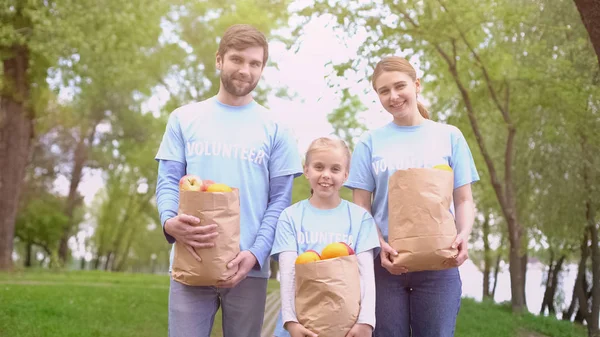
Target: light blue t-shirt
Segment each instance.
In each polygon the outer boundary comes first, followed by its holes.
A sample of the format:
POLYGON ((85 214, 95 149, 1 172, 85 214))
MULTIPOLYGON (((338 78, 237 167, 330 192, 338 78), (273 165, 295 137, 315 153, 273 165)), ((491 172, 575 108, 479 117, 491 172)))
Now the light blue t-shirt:
MULTIPOLYGON (((327 245, 334 242, 345 242, 354 250, 356 254, 373 249, 374 256, 378 256, 380 247, 378 235, 373 218, 365 209, 353 203, 343 200, 336 208, 324 210, 316 208, 307 200, 303 200, 285 209, 280 216, 277 226, 272 252, 273 258, 278 259, 279 252, 294 251, 300 254, 308 250, 314 250, 320 254, 323 248, 327 245)), ((276 325, 275 336, 279 337, 290 336, 284 328, 280 311, 276 325)))
MULTIPOLYGON (((213 97, 204 101, 190 104, 178 108, 170 115, 164 136, 155 159, 170 160, 186 163, 186 174, 196 174, 202 179, 210 179, 239 189, 241 211, 240 250, 256 250, 255 255, 263 257, 259 264, 265 267, 260 270, 252 269, 248 276, 267 277, 269 270, 267 261, 274 233, 259 232, 268 203, 270 178, 288 175, 300 176, 302 172, 301 160, 295 140, 289 130, 276 122, 269 111, 254 101, 244 106, 228 106, 213 97)), ((174 255, 171 250, 171 263, 174 255)))
MULTIPOLYGON (((372 214, 383 235, 387 240, 388 230, 388 185, 389 179, 394 172, 398 170, 413 168, 430 168, 439 164, 446 164, 453 168, 454 174, 454 189, 479 180, 479 178, 470 149, 461 131, 454 126, 440 123, 425 119, 421 124, 414 126, 399 126, 393 122, 363 135, 356 146, 352 156, 349 177, 345 185, 350 188, 356 188, 366 190, 373 193, 372 214)), ((454 205, 450 210, 454 215, 454 205)))

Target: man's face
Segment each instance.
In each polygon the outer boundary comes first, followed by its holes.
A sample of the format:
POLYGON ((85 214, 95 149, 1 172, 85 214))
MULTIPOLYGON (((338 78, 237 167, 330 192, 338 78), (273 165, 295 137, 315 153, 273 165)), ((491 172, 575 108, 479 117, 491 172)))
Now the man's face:
POLYGON ((264 51, 262 47, 250 47, 243 50, 230 49, 223 56, 218 55, 216 60, 218 68, 221 72, 220 76, 222 85, 227 92, 233 96, 242 97, 248 95, 257 85, 262 73, 264 67, 263 62, 264 51))

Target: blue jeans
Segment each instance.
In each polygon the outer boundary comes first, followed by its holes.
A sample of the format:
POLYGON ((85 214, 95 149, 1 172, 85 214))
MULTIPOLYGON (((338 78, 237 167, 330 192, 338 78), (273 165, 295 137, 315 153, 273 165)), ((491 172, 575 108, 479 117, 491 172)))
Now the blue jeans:
POLYGON ((228 289, 214 287, 192 286, 183 285, 171 278, 169 298, 169 337, 210 337, 215 315, 220 306, 222 307, 222 328, 224 337, 256 337, 261 335, 266 298, 267 279, 263 278, 247 277, 234 288, 228 289))
POLYGON ((374 331, 374 337, 453 337, 459 310, 462 291, 462 283, 458 268, 436 271, 427 271, 415 272, 399 275, 391 275, 382 265, 379 256, 375 261, 376 305, 376 327, 374 331))

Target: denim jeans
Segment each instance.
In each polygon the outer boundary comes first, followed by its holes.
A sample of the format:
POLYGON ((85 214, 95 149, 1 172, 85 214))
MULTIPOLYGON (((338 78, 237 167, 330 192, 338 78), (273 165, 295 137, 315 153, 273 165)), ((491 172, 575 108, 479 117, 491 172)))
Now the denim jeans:
POLYGON ((215 315, 220 306, 222 307, 222 328, 224 337, 259 337, 261 333, 266 299, 267 279, 263 278, 247 277, 234 288, 227 289, 214 287, 194 286, 187 286, 171 279, 169 298, 169 337, 210 337, 215 315))
POLYGON ((376 305, 376 327, 374 331, 374 337, 453 337, 461 301, 462 283, 458 268, 454 268, 437 271, 427 271, 413 272, 400 275, 392 275, 382 266, 378 256, 375 261, 376 305))

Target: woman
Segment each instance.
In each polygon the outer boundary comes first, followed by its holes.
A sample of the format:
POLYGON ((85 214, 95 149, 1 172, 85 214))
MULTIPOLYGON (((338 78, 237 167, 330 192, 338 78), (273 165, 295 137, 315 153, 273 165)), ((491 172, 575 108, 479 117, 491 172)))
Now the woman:
POLYGON ((468 240, 474 220, 474 206, 470 184, 479 179, 470 150, 460 130, 456 127, 429 120, 428 112, 417 99, 421 87, 414 68, 402 57, 386 57, 376 65, 372 79, 372 84, 384 109, 394 118, 389 124, 365 134, 358 143, 353 154, 347 187, 353 189, 353 201, 371 212, 379 229, 381 252, 375 263, 376 295, 376 325, 374 337, 440 337, 453 336, 460 304, 462 284, 458 268, 468 257, 468 240), (388 181, 395 171, 413 168, 428 168, 441 164, 448 164, 454 172, 453 204, 450 210, 454 216, 458 234, 452 246, 458 249, 458 255, 448 262, 448 269, 433 271, 407 272, 406 268, 392 265, 391 255, 398 255, 387 242, 388 226, 388 181))

